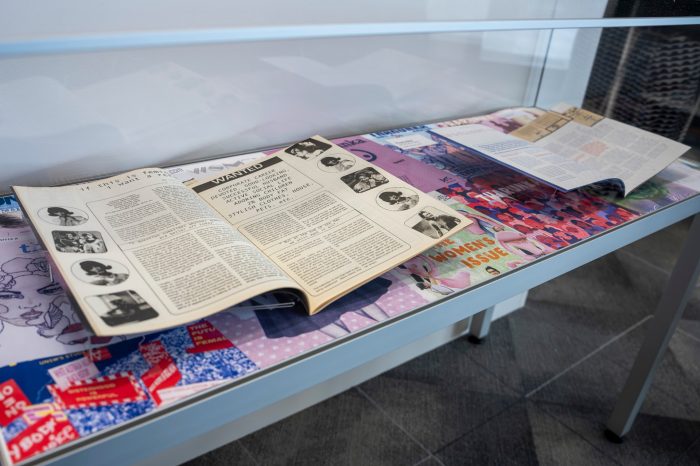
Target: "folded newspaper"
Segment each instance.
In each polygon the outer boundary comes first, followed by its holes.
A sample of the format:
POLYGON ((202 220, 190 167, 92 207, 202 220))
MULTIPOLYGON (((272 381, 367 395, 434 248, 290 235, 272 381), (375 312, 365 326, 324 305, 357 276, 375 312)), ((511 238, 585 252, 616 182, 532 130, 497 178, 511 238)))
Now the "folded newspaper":
POLYGON ((266 292, 281 291, 297 296, 311 315, 316 313, 335 300, 433 246, 473 222, 455 214, 451 208, 378 167, 316 135, 268 157, 203 180, 195 180, 186 185, 163 169, 154 168, 137 170, 89 183, 60 187, 13 187, 21 206, 48 253, 54 271, 95 334, 105 336, 149 332, 194 321, 266 292))
POLYGON ((677 142, 567 104, 559 104, 527 124, 507 134, 482 124, 465 124, 458 120, 437 125, 431 132, 437 136, 546 183, 560 190, 568 191, 591 184, 605 181, 619 184, 625 196, 685 153, 690 147, 677 142))

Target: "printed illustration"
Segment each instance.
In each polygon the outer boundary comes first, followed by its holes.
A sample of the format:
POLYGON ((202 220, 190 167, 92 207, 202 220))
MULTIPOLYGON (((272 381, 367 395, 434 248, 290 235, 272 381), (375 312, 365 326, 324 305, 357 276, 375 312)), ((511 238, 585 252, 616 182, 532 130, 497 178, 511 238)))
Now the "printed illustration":
POLYGON ((320 159, 318 163, 318 168, 323 171, 332 173, 343 172, 348 170, 352 168, 355 164, 356 160, 352 159, 348 157, 338 156, 325 156, 320 159))
POLYGON ((21 210, 17 201, 14 195, 2 195, 0 198, 0 213, 15 212, 20 212, 21 210))
POLYGON ((492 171, 488 176, 473 177, 462 184, 457 183, 439 190, 439 192, 475 210, 484 217, 493 219, 552 249, 559 249, 578 242, 595 234, 635 218, 637 214, 582 191, 563 192, 529 179, 515 172, 505 169, 492 171))
POLYGON ((417 256, 398 267, 399 271, 405 274, 415 281, 414 285, 420 290, 429 290, 440 296, 448 295, 454 293, 455 291, 467 288, 471 285, 471 278, 469 272, 465 270, 460 270, 456 274, 448 273, 444 270, 440 270, 439 264, 430 258, 429 254, 417 256))
POLYGON ((289 154, 305 160, 316 157, 331 148, 330 144, 311 138, 303 140, 284 150, 284 151, 289 154))
POLYGON ((158 313, 137 293, 131 290, 126 291, 89 297, 85 298, 97 315, 109 326, 117 326, 133 322, 138 322, 143 321, 157 317, 158 313))
POLYGON ((442 237, 450 230, 461 222, 461 220, 437 209, 428 207, 418 212, 418 214, 408 219, 404 224, 427 236, 437 239, 442 237))
POLYGON ((516 230, 507 228, 503 225, 487 217, 478 214, 464 208, 455 209, 474 222, 465 228, 475 234, 481 235, 486 234, 493 238, 508 251, 520 257, 525 261, 531 261, 554 251, 553 249, 537 241, 530 239, 524 234, 516 230))
POLYGON ((88 218, 87 214, 81 210, 73 208, 57 207, 49 207, 38 210, 38 217, 50 224, 61 226, 77 226, 87 222, 88 218))
POLYGON ((89 284, 101 286, 108 286, 120 284, 127 280, 129 276, 127 267, 115 261, 102 259, 99 261, 88 260, 76 262, 72 267, 72 273, 80 280, 89 284))
POLYGON ((506 272, 528 262, 540 254, 546 254, 552 250, 541 244, 525 238, 518 232, 480 214, 474 210, 453 201, 449 205, 458 209, 459 213, 475 222, 443 240, 437 245, 393 270, 388 275, 406 281, 430 301, 470 287, 506 272))
POLYGON ((163 406, 178 402, 188 396, 258 370, 252 361, 205 320, 190 325, 121 342, 88 352, 34 360, 10 366, 0 367, 0 388, 5 400, 4 416, 0 412, 0 425, 13 462, 23 461, 41 452, 98 432, 110 427, 120 425, 163 406), (219 346, 214 348, 196 344, 200 337, 218 342, 219 346), (36 435, 37 426, 41 427, 42 436, 36 435), (51 436, 52 442, 41 440, 51 436), (198 351, 190 351, 194 346, 198 351))
POLYGON ((419 195, 414 191, 408 189, 398 188, 388 188, 377 195, 377 204, 384 209, 394 211, 401 211, 408 210, 416 206, 419 200, 419 195))
POLYGON ((55 246, 58 251, 68 253, 84 253, 88 254, 97 253, 106 253, 107 249, 100 233, 96 231, 53 231, 52 234, 55 246))
POLYGON ((25 227, 29 226, 19 213, 15 212, 0 212, 0 228, 5 229, 25 227))
POLYGON ((459 180, 448 173, 422 163, 410 157, 363 137, 356 136, 333 140, 336 144, 379 167, 423 192, 431 192, 459 180))
POLYGON ((368 167, 344 176, 340 178, 344 183, 357 193, 363 193, 384 184, 388 183, 388 180, 374 168, 368 167))

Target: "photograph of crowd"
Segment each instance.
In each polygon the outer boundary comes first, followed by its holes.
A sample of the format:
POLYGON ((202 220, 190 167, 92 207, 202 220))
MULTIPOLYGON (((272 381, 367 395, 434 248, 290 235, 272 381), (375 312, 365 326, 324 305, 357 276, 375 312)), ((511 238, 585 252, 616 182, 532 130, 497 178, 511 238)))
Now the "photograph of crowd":
POLYGON ((340 178, 344 183, 357 193, 362 193, 370 190, 384 184, 388 183, 388 179, 381 174, 374 168, 368 167, 344 176, 340 178))

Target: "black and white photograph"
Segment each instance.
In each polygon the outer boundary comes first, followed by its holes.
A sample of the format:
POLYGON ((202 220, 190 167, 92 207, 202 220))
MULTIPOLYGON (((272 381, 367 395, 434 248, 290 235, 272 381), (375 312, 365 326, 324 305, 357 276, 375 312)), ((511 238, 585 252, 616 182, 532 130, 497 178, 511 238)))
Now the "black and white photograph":
POLYGON ((362 193, 370 190, 384 184, 388 183, 388 180, 374 168, 368 167, 344 176, 340 178, 344 183, 357 193, 362 193))
POLYGON ((95 231, 52 231, 52 234, 56 250, 60 252, 71 253, 85 253, 89 254, 98 253, 106 253, 107 249, 100 233, 95 231))
POLYGON ((418 214, 408 219, 404 224, 423 234, 432 238, 437 239, 441 238, 451 229, 461 223, 460 219, 432 207, 426 207, 418 212, 418 214))
POLYGON ((392 211, 403 211, 408 210, 416 206, 419 201, 419 195, 413 190, 402 188, 388 188, 379 193, 377 197, 377 204, 384 209, 392 211))
POLYGON ((337 173, 344 172, 350 169, 354 166, 356 161, 354 158, 339 156, 328 155, 320 158, 317 165, 319 169, 325 172, 333 173, 337 173))
POLYGON ((118 262, 110 260, 101 259, 99 260, 82 260, 75 263, 71 269, 75 277, 84 282, 89 284, 101 286, 110 286, 120 284, 129 278, 128 268, 118 262))
POLYGON ((54 206, 40 209, 38 212, 38 216, 44 221, 51 224, 59 226, 76 226, 84 224, 89 218, 87 214, 81 210, 74 208, 54 206))
POLYGON ((317 157, 332 147, 330 144, 311 138, 303 140, 284 150, 284 151, 289 154, 305 160, 317 157))
POLYGON ((94 311, 106 324, 112 327, 134 322, 139 322, 158 317, 158 314, 137 292, 130 290, 119 292, 87 297, 86 300, 94 311))

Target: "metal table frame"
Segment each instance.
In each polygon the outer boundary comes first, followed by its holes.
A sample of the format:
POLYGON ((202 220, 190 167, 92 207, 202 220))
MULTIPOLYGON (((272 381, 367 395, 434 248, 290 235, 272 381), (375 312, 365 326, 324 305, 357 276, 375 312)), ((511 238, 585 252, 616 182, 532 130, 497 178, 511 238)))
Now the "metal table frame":
POLYGON ((695 216, 685 247, 672 274, 655 316, 656 325, 652 325, 608 425, 608 436, 617 441, 629 431, 698 276, 700 252, 700 194, 689 199, 667 207, 569 247, 482 284, 294 358, 286 362, 200 394, 176 406, 152 413, 123 426, 107 430, 36 459, 27 464, 46 462, 63 465, 88 464, 172 464, 186 461, 266 426, 324 400, 458 337, 468 334, 470 317, 476 316, 470 332, 474 338, 487 336, 491 308, 498 302, 524 292, 661 229, 691 216, 695 216))

